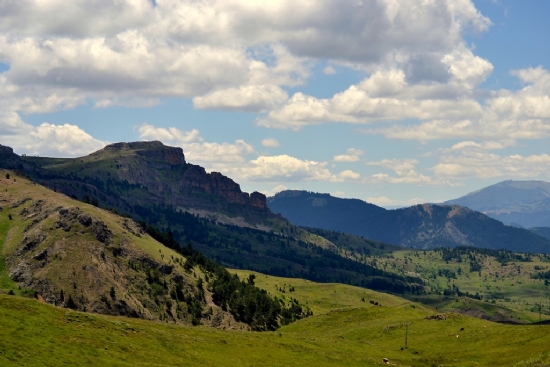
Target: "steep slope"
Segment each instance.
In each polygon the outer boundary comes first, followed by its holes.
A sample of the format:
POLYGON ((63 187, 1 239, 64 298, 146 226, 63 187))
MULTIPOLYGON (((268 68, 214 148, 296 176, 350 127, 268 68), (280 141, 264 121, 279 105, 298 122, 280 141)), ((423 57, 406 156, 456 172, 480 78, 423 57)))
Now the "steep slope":
POLYGON ((337 244, 323 237, 292 225, 285 219, 272 213, 266 206, 264 195, 258 193, 244 194, 234 181, 218 173, 206 173, 204 168, 187 163, 180 148, 168 147, 159 142, 115 143, 87 156, 73 159, 19 157, 9 148, 0 149, 0 164, 15 167, 43 185, 100 207, 112 209, 161 228, 182 244, 190 243, 201 252, 225 266, 248 269, 281 276, 303 277, 314 281, 339 282, 401 292, 422 287, 419 279, 400 277, 366 264, 347 252, 351 247, 363 254, 378 254, 386 252, 386 248, 376 241, 340 236, 337 244))
MULTIPOLYGON (((137 317, 155 320, 169 320, 182 323, 191 323, 193 319, 191 312, 192 305, 203 307, 207 304, 204 292, 197 287, 197 280, 184 270, 185 259, 176 252, 165 247, 144 233, 141 227, 129 219, 119 217, 108 212, 70 199, 8 172, 1 172, 0 183, 0 201, 2 222, 7 223, 2 234, 3 245, 1 251, 4 270, 21 288, 32 291, 40 299, 53 304, 99 313, 137 317), (170 295, 170 291, 176 291, 189 297, 189 304, 179 304, 170 295)), ((219 307, 214 306, 218 311, 223 313, 219 307)))
POLYGON ((285 307, 254 286, 252 280, 243 284, 220 266, 190 248, 177 252, 156 241, 149 234, 172 243, 172 238, 149 226, 146 231, 132 220, 75 200, 36 184, 9 171, 0 170, 0 251, 0 288, 7 292, 32 295, 46 302, 74 309, 113 315, 120 315, 185 324, 201 324, 260 330, 274 330, 280 322, 284 324, 307 315, 307 310, 300 305, 285 307))
POLYGON ((503 248, 514 251, 525 252, 550 252, 550 241, 523 229, 505 226, 501 223, 482 214, 461 206, 424 204, 402 209, 388 210, 357 200, 336 198, 326 194, 319 194, 302 191, 284 191, 268 199, 268 205, 273 211, 281 214, 297 225, 335 230, 401 246, 428 249, 440 247, 471 246, 496 249, 503 248))
POLYGON ((460 198, 445 202, 445 204, 453 204, 465 206, 473 210, 481 212, 506 224, 525 227, 525 228, 550 226, 550 183, 542 181, 510 181, 512 180, 498 183, 468 194, 460 198))

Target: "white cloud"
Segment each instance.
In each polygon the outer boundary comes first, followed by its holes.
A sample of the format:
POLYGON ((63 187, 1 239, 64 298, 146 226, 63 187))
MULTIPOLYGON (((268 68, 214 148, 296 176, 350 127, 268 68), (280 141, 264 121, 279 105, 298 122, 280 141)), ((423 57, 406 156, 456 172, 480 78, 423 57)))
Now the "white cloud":
POLYGON ((268 127, 298 129, 304 126, 329 122, 363 124, 410 119, 421 120, 448 120, 452 121, 477 118, 482 117, 483 107, 473 97, 473 88, 485 79, 492 68, 489 63, 472 55, 470 50, 462 50, 466 58, 470 58, 485 66, 450 72, 449 79, 441 82, 434 81, 429 83, 410 84, 403 69, 378 70, 359 83, 327 99, 320 99, 297 92, 283 106, 257 119, 256 124, 268 127))
POLYGON ((3 145, 11 146, 17 154, 21 154, 36 155, 54 157, 74 157, 88 154, 104 147, 105 143, 92 137, 77 126, 69 124, 57 125, 47 123, 43 123, 36 127, 26 123, 21 119, 19 115, 13 112, 0 113, 0 139, 3 145))
MULTIPOLYGON (((465 30, 485 31, 491 22, 481 15, 470 0, 448 0, 436 1, 414 0, 403 2, 392 0, 368 1, 342 0, 321 0, 315 3, 284 0, 265 2, 252 2, 245 0, 162 0, 153 7, 151 0, 101 0, 93 2, 76 0, 69 3, 60 1, 23 0, 0 3, 0 62, 10 64, 10 69, 1 76, 1 108, 30 113, 72 108, 89 100, 98 108, 119 104, 125 106, 148 106, 158 103, 161 98, 174 96, 192 99, 197 108, 236 110, 258 112, 276 109, 287 100, 285 86, 299 86, 306 81, 316 60, 365 70, 370 72, 387 67, 401 69, 414 62, 416 66, 408 69, 412 79, 419 69, 425 76, 424 59, 440 71, 446 64, 458 77, 476 83, 483 63, 473 56, 465 59, 462 35, 465 30)), ((328 66, 324 73, 333 73, 333 66, 328 66)))
POLYGON ((415 171, 415 165, 419 162, 414 159, 407 159, 403 160, 395 159, 382 159, 384 160, 373 162, 367 162, 367 165, 376 166, 380 166, 394 171, 395 175, 394 177, 384 173, 373 174, 371 177, 371 182, 385 182, 395 184, 399 183, 422 184, 438 184, 432 178, 421 174, 415 171))
POLYGON ((327 75, 332 75, 336 73, 336 71, 333 66, 330 65, 328 66, 323 69, 323 73, 327 75))
MULTIPOLYGON (((198 130, 194 129, 190 131, 183 131, 174 127, 168 128, 159 128, 145 123, 135 127, 140 134, 140 138, 146 140, 159 140, 167 144, 181 147, 184 151, 186 159, 190 163, 203 165, 208 169, 216 169, 216 164, 222 164, 221 168, 226 164, 236 164, 245 162, 245 156, 254 153, 254 148, 242 139, 237 140, 233 143, 204 142, 198 130)), ((226 169, 230 169, 229 165, 226 169)))
POLYGON ((255 112, 260 112, 274 108, 286 101, 288 97, 287 93, 278 86, 270 85, 263 85, 259 86, 245 86, 215 91, 203 96, 196 97, 192 100, 196 108, 203 109, 213 109, 236 110, 255 112))
POLYGON ((139 131, 141 139, 156 140, 161 140, 171 144, 179 145, 184 144, 203 141, 198 130, 194 129, 190 131, 182 131, 174 127, 166 128, 159 128, 145 123, 135 127, 139 131))
POLYGON ((262 191, 262 193, 268 197, 274 196, 276 194, 282 191, 284 191, 288 189, 286 186, 282 185, 277 185, 270 190, 268 191, 262 191))
POLYGON ((338 155, 333 157, 333 160, 336 162, 355 162, 359 160, 360 159, 359 156, 355 155, 348 155, 344 154, 342 155, 338 155))
POLYGON ((470 178, 483 178, 483 179, 504 177, 509 178, 519 178, 528 179, 541 178, 548 179, 550 176, 550 155, 545 154, 537 155, 523 156, 518 154, 503 156, 497 154, 478 151, 464 151, 457 155, 452 155, 442 156, 439 163, 430 169, 437 176, 444 179, 449 179, 464 180, 470 178))
POLYGON ((463 101, 464 114, 432 116, 426 116, 426 121, 417 124, 402 125, 398 124, 388 127, 365 130, 368 134, 380 134, 389 138, 425 141, 439 139, 481 139, 493 141, 511 141, 523 139, 539 139, 550 137, 550 72, 539 67, 519 70, 513 72, 525 86, 517 91, 502 90, 491 93, 484 99, 484 103, 474 108, 476 102, 470 99, 471 109, 463 101))
POLYGON ((279 155, 277 156, 260 156, 256 159, 250 161, 247 165, 242 167, 241 175, 251 181, 272 181, 289 182, 315 180, 326 181, 331 179, 332 175, 326 167, 326 162, 321 162, 302 160, 286 155, 279 155))
POLYGON ((264 147, 273 148, 281 147, 280 146, 280 144, 278 140, 274 138, 273 138, 262 139, 261 143, 264 147))
POLYGON ((395 201, 385 196, 380 196, 382 197, 368 197, 366 198, 366 202, 381 206, 385 206, 394 205, 395 203, 395 201))
POLYGON ((333 161, 338 162, 354 162, 359 161, 361 155, 365 154, 364 153, 363 151, 358 149, 352 148, 351 148, 347 150, 347 154, 338 155, 333 157, 333 161))
POLYGON ((486 141, 481 143, 477 143, 473 141, 464 141, 454 144, 450 149, 450 151, 471 150, 497 150, 504 149, 508 147, 516 145, 516 140, 503 140, 501 141, 486 141))
POLYGON ((331 179, 331 181, 336 182, 342 182, 357 181, 361 180, 361 175, 351 170, 345 170, 336 175, 335 177, 331 179))

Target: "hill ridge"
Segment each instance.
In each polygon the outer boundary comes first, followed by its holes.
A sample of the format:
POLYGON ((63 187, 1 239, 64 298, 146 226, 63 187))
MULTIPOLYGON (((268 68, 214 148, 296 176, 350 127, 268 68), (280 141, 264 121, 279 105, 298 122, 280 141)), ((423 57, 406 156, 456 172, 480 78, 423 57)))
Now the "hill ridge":
POLYGON ((498 221, 463 206, 439 204, 420 204, 405 208, 389 210, 355 199, 343 199, 324 194, 293 191, 290 198, 286 192, 268 198, 267 202, 271 210, 281 214, 297 225, 314 228, 320 228, 348 233, 400 246, 427 249, 442 247, 452 247, 464 245, 495 249, 502 248, 522 252, 550 252, 550 242, 546 239, 522 229, 505 226, 498 221), (313 206, 314 201, 322 198, 326 203, 322 206, 313 206))

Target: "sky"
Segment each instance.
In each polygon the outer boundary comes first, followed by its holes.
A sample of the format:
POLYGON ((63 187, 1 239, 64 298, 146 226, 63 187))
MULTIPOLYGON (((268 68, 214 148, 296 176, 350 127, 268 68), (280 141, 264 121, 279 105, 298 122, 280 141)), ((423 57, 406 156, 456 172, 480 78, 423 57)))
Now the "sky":
POLYGON ((168 145, 182 147, 187 161, 233 178, 244 191, 260 191, 270 196, 284 189, 298 189, 360 199, 386 207, 402 206, 453 199, 503 180, 550 180, 550 48, 548 43, 550 4, 547 0, 314 0, 293 1, 197 0, 73 0, 0 0, 0 144, 10 146, 19 154, 59 157, 80 157, 119 141, 159 140, 168 145))

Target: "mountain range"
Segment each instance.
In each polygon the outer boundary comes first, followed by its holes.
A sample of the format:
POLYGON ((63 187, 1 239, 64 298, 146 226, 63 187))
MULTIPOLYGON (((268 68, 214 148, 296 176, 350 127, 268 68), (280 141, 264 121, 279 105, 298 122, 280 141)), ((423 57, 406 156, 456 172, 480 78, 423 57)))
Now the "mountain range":
POLYGON ((395 245, 423 249, 431 249, 441 247, 470 246, 492 249, 505 249, 521 252, 550 252, 550 241, 524 229, 508 226, 483 214, 459 205, 447 205, 425 204, 393 210, 389 210, 355 199, 342 199, 326 194, 314 193, 305 191, 287 190, 267 199, 268 206, 274 213, 279 213, 296 225, 344 232, 395 245))
POLYGON ((451 204, 464 206, 476 211, 481 212, 490 217, 501 221, 506 224, 527 228, 538 227, 550 227, 550 183, 543 181, 513 181, 509 180, 498 183, 468 194, 459 198, 447 201, 443 204, 451 204))

